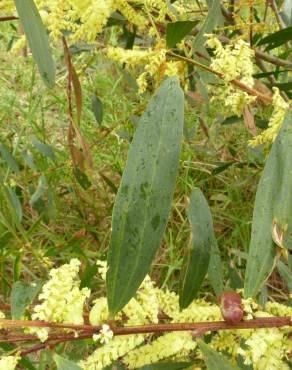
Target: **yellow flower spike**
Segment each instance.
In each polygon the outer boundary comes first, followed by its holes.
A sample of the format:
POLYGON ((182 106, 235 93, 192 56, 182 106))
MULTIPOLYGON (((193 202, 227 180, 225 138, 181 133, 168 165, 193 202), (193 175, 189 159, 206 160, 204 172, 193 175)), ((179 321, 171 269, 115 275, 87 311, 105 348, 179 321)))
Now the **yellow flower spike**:
POLYGON ((121 0, 117 1, 117 8, 124 16, 127 19, 132 23, 141 29, 145 28, 147 24, 147 22, 146 18, 139 13, 135 11, 135 9, 130 5, 129 5, 128 1, 124 0, 121 0))
POLYGON ((231 44, 223 46, 216 36, 207 34, 208 39, 206 43, 210 47, 214 49, 214 57, 211 62, 210 67, 217 72, 221 73, 225 84, 214 87, 213 84, 211 90, 213 94, 212 100, 216 101, 224 107, 228 108, 228 115, 232 115, 241 116, 244 107, 249 104, 255 101, 257 97, 249 95, 245 92, 228 83, 236 78, 247 86, 251 88, 253 87, 253 63, 254 51, 249 47, 247 43, 242 40, 238 40, 235 44, 231 44))
MULTIPOLYGON (((87 288, 79 289, 80 281, 78 277, 79 268, 81 263, 78 259, 71 259, 70 264, 65 264, 58 268, 50 271, 50 279, 43 287, 39 297, 42 302, 41 304, 35 306, 33 310, 32 319, 36 320, 58 322, 70 324, 83 324, 83 308, 85 300, 89 297, 91 291, 87 288)), ((27 330, 31 333, 36 333, 42 342, 43 342, 48 338, 49 328, 31 328, 27 330)))
POLYGON ((276 138, 283 122, 287 111, 289 107, 289 104, 285 102, 281 96, 278 88, 274 87, 273 89, 274 93, 273 98, 273 102, 274 110, 271 116, 268 124, 268 128, 259 135, 250 140, 249 143, 252 147, 262 144, 270 145, 276 138))
POLYGON ((21 358, 17 355, 15 356, 6 356, 0 357, 0 369, 11 370, 15 370, 18 363, 20 359, 21 358))

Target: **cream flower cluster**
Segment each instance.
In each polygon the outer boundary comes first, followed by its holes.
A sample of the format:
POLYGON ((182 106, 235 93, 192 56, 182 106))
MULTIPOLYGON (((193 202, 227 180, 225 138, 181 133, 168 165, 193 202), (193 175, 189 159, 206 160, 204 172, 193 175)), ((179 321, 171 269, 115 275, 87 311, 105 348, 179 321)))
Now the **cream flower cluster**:
POLYGON ((156 49, 150 49, 144 50, 137 48, 129 50, 117 47, 109 47, 107 50, 107 56, 111 59, 119 63, 124 64, 128 67, 139 66, 144 66, 144 70, 137 79, 137 83, 139 87, 139 92, 144 93, 148 85, 148 81, 151 77, 158 85, 165 76, 173 76, 178 75, 183 76, 184 72, 184 63, 175 61, 167 61, 166 57, 167 49, 162 45, 156 45, 156 49))
MULTIPOLYGON (((72 259, 69 264, 63 265, 57 269, 52 269, 49 274, 51 279, 43 286, 42 291, 38 298, 43 302, 40 304, 35 306, 32 316, 32 320, 37 320, 77 324, 83 324, 83 308, 85 300, 90 296, 90 290, 87 288, 79 289, 80 283, 78 276, 80 261, 77 259, 72 259)), ((32 328, 29 332, 36 332, 41 341, 46 341, 49 332, 49 328, 32 328)))
POLYGON ((20 357, 18 356, 5 356, 0 358, 0 369, 3 370, 15 370, 16 367, 20 359, 20 357))
POLYGON ((274 109, 268 124, 268 128, 259 135, 255 137, 249 142, 251 146, 256 146, 262 144, 270 144, 275 140, 283 122, 287 111, 289 107, 289 104, 285 102, 281 96, 278 88, 274 87, 273 103, 274 109))
MULTIPOLYGON (((105 328, 106 343, 95 351, 87 359, 80 362, 79 366, 85 370, 100 370, 118 359, 122 358, 123 363, 130 369, 161 361, 174 359, 180 361, 191 359, 193 354, 200 358, 200 353, 197 349, 197 343, 190 332, 179 332, 167 333, 151 340, 151 335, 131 335, 111 338, 111 334, 107 335, 109 328, 105 328)), ((158 312, 163 312, 170 317, 170 322, 197 322, 222 320, 221 312, 219 307, 202 299, 194 300, 188 308, 180 311, 178 295, 173 292, 157 288, 148 276, 147 276, 135 296, 115 318, 117 320, 125 319, 124 326, 137 325, 144 325, 151 322, 157 322, 158 312)), ((253 363, 255 370, 264 370, 275 363, 278 369, 287 369, 284 360, 290 348, 287 331, 283 329, 259 329, 255 330, 223 331, 213 335, 210 345, 215 349, 230 354, 231 358, 235 363, 238 354, 242 356, 246 364, 253 363), (242 350, 241 343, 245 340, 246 344, 242 350), (266 342, 261 340, 267 335, 266 342)), ((244 299, 243 303, 246 319, 263 314, 288 316, 292 316, 292 309, 279 303, 267 303, 267 312, 261 313, 259 305, 251 299, 244 299)), ((107 321, 108 315, 107 301, 104 296, 96 299, 90 313, 89 320, 92 325, 100 325, 107 321)), ((106 263, 98 260, 99 269, 105 280, 106 263)))
POLYGON ((254 83, 252 75, 253 73, 253 63, 254 51, 249 47, 247 43, 242 40, 238 40, 235 44, 231 44, 223 46, 216 36, 212 35, 208 35, 207 45, 214 50, 214 57, 211 62, 210 67, 221 74, 225 83, 222 85, 216 86, 216 89, 212 84, 212 91, 214 94, 212 100, 215 100, 223 106, 228 109, 228 115, 234 115, 241 116, 244 106, 256 100, 256 97, 252 96, 230 84, 231 80, 237 79, 252 89, 254 83))
MULTIPOLYGON (((89 316, 90 325, 102 325, 101 330, 92 336, 98 347, 91 355, 77 364, 84 370, 101 370, 116 361, 122 361, 128 368, 132 369, 161 361, 188 361, 195 358, 202 362, 202 355, 197 346, 196 340, 190 331, 165 333, 157 337, 150 334, 137 334, 121 336, 114 336, 113 332, 107 322, 109 314, 106 297, 99 297, 94 301, 89 316)), ((223 354, 229 354, 229 358, 236 364, 239 354, 246 365, 252 365, 255 370, 289 370, 287 359, 292 350, 292 343, 289 337, 289 328, 266 328, 262 329, 248 329, 232 331, 221 331, 209 334, 209 345, 223 354)), ((167 322, 190 322, 215 321, 222 320, 219 306, 202 299, 195 299, 186 309, 180 310, 178 295, 172 291, 157 288, 148 275, 141 285, 136 294, 115 318, 125 326, 145 325, 158 322, 158 314, 163 313, 169 316, 167 322)), ((79 289, 80 282, 78 276, 80 262, 76 259, 72 259, 70 263, 50 271, 50 279, 44 286, 39 298, 43 302, 35 307, 32 318, 36 320, 48 320, 58 322, 83 324, 83 308, 84 300, 90 295, 87 288, 79 289)), ((292 308, 276 302, 267 302, 264 313, 258 304, 251 299, 242 299, 246 319, 265 316, 288 316, 292 318, 292 308)), ((0 358, 0 369, 14 370, 19 358, 10 356, 0 358)), ((98 269, 102 279, 105 280, 107 268, 106 262, 98 261, 98 269)), ((45 340, 49 330, 45 328, 43 334, 45 340)))
MULTIPOLYGON (((144 280, 139 289, 135 298, 132 298, 122 311, 114 318, 119 321, 124 316, 127 318, 124 325, 128 326, 135 325, 143 325, 158 321, 157 317, 159 312, 159 302, 155 294, 156 290, 154 284, 148 276, 144 280)), ((83 370, 100 370, 109 365, 113 362, 122 357, 135 348, 143 343, 147 335, 138 334, 136 335, 130 335, 122 337, 114 337, 110 340, 106 340, 106 343, 95 351, 85 360, 80 362, 79 365, 83 370)), ((105 322, 108 318, 108 309, 106 297, 100 297, 94 301, 94 305, 90 311, 89 320, 92 325, 99 325, 105 322)), ((105 273, 107 269, 106 265, 104 261, 98 261, 99 271, 101 273, 101 277, 105 280, 105 273)), ((105 336, 109 339, 108 335, 104 333, 105 336)), ((107 332, 106 328, 105 326, 105 332, 107 332)))
POLYGON ((112 330, 111 330, 109 325, 103 323, 102 328, 99 333, 100 334, 95 334, 93 335, 93 339, 94 341, 98 341, 103 344, 109 343, 111 339, 112 339, 114 335, 112 330))
MULTIPOLYGON (((44 22, 50 31, 52 36, 56 39, 61 37, 63 30, 74 32, 71 39, 76 41, 81 40, 88 42, 94 42, 96 38, 97 34, 101 33, 106 25, 108 20, 112 13, 118 11, 133 25, 137 26, 141 30, 145 29, 150 24, 149 13, 154 14, 153 17, 160 21, 165 20, 165 16, 170 13, 167 3, 165 0, 68 0, 34 0, 39 9, 44 22)), ((8 12, 14 9, 13 0, 3 0, 0 5, 0 9, 4 10, 8 12)))
MULTIPOLYGON (((107 48, 107 54, 109 58, 127 66, 143 66, 144 70, 137 80, 138 85, 141 93, 146 90, 149 80, 153 80, 157 86, 165 76, 169 76, 180 75, 183 80, 185 63, 174 61, 166 61, 166 54, 167 51, 163 43, 157 35, 157 31, 156 26, 157 22, 165 22, 166 19, 177 20, 176 9, 176 4, 170 5, 166 0, 55 0, 35 0, 44 23, 54 40, 59 39, 62 35, 63 30, 70 31, 70 41, 74 42, 83 41, 90 43, 94 43, 98 35, 104 30, 111 15, 117 11, 123 15, 129 22, 129 27, 136 26, 140 33, 144 31, 155 40, 155 45, 148 49, 136 48, 132 50, 127 50, 115 46, 107 48)), ((19 40, 14 43, 12 51, 17 54, 25 44, 26 41, 24 35, 19 40)), ((13 0, 7 0, 5 9, 11 9, 13 6, 13 0)), ((185 1, 180 1, 180 7, 182 10, 185 1)), ((198 5, 194 5, 192 11, 196 9, 198 5)))

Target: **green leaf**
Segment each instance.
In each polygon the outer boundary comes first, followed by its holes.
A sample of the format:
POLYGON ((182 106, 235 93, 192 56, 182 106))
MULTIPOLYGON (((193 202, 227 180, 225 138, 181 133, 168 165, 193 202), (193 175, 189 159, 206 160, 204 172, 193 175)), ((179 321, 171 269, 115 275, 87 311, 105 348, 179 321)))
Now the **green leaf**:
POLYGON ((92 106, 92 110, 96 120, 99 125, 102 123, 103 115, 103 106, 101 101, 98 96, 95 95, 97 94, 93 94, 92 97, 92 102, 91 100, 92 106))
POLYGON ((42 197, 44 194, 47 188, 47 183, 45 175, 41 175, 38 182, 38 185, 35 191, 31 197, 29 202, 31 206, 35 205, 42 197))
POLYGON ((31 138, 32 145, 44 156, 49 158, 54 162, 56 161, 56 157, 52 147, 47 144, 44 143, 37 139, 38 138, 34 135, 32 135, 31 138))
POLYGON ((114 363, 102 369, 105 370, 127 370, 125 366, 120 363, 116 363, 118 362, 114 363))
POLYGON ((21 274, 22 266, 22 259, 23 255, 21 251, 15 258, 14 260, 13 267, 13 281, 16 282, 19 280, 21 274))
POLYGON ((198 20, 194 20, 196 21, 179 21, 175 22, 167 23, 166 30, 166 43, 168 48, 172 48, 178 43, 187 35, 188 35, 193 28, 198 24, 198 20))
POLYGON ((27 284, 29 283, 18 281, 13 284, 11 294, 11 311, 12 319, 17 320, 21 318, 27 306, 30 305, 40 290, 41 286, 41 282, 27 284))
POLYGON ((222 293, 224 289, 223 278, 223 271, 221 257, 216 238, 215 239, 215 235, 212 239, 211 248, 211 253, 208 270, 208 279, 210 282, 214 290, 216 295, 218 296, 222 293))
POLYGON ((21 152, 23 159, 27 165, 31 170, 36 172, 37 170, 37 166, 35 165, 33 157, 31 153, 25 150, 21 152))
POLYGON ((187 212, 189 221, 191 225, 192 235, 191 245, 184 259, 183 270, 180 279, 180 286, 179 303, 181 308, 186 308, 196 296, 199 290, 207 272, 210 258, 211 245, 215 237, 213 227, 212 216, 207 202, 203 194, 199 188, 195 188, 192 193, 190 199, 190 204, 187 212))
POLYGON ((292 82, 289 82, 285 83, 276 83, 270 86, 273 87, 278 87, 281 91, 285 91, 287 92, 292 90, 292 82))
POLYGON ((272 236, 272 226, 273 220, 276 220, 279 230, 284 229, 287 224, 287 229, 284 233, 284 245, 292 245, 291 235, 292 231, 292 163, 291 159, 292 155, 292 127, 291 122, 292 114, 290 110, 283 123, 280 131, 272 147, 266 162, 257 190, 253 216, 252 231, 245 277, 245 297, 254 297, 261 288, 263 284, 273 270, 277 254, 280 249, 274 244, 272 236))
POLYGON ((269 44, 267 48, 265 49, 269 50, 273 49, 276 47, 280 46, 285 43, 292 40, 292 26, 286 28, 271 34, 261 39, 257 45, 262 45, 269 44))
POLYGON ((28 358, 24 357, 20 360, 20 364, 26 369, 31 370, 37 370, 36 368, 28 358))
POLYGON ((206 34, 211 33, 218 25, 222 24, 223 20, 223 18, 221 10, 221 5, 219 0, 213 0, 212 5, 208 12, 206 19, 195 39, 193 45, 193 52, 198 51, 202 52, 202 50, 205 50, 205 46, 204 46, 207 39, 205 35, 206 34))
POLYGON ((130 148, 126 165, 113 210, 112 232, 108 256, 107 291, 109 308, 112 315, 122 309, 135 293, 149 270, 150 265, 160 244, 170 210, 179 160, 183 127, 184 106, 183 93, 179 85, 178 77, 171 77, 164 81, 149 103, 146 110, 140 120, 130 148))
POLYGON ((50 53, 49 39, 45 28, 43 24, 40 16, 36 6, 33 0, 14 0, 15 5, 20 19, 23 26, 24 31, 27 41, 37 65, 41 76, 46 86, 50 88, 54 86, 55 82, 55 67, 51 52, 50 53))
POLYGON ((233 124, 242 123, 243 119, 242 117, 234 116, 229 116, 231 117, 227 117, 222 123, 221 121, 221 125, 228 125, 233 124))
POLYGON ((193 364, 190 362, 176 362, 178 363, 170 362, 159 362, 161 363, 152 364, 143 366, 136 369, 137 370, 180 370, 185 369, 191 366, 193 364))
POLYGON ((14 190, 7 186, 4 188, 6 188, 9 195, 9 198, 11 205, 16 217, 17 217, 18 222, 21 222, 22 220, 23 213, 22 212, 22 206, 20 201, 14 190))
POLYGON ((17 173, 20 171, 19 168, 18 164, 15 159, 13 155, 10 152, 6 145, 0 142, 0 152, 3 158, 6 162, 8 166, 9 166, 11 170, 17 173))
POLYGON ((223 356, 203 342, 203 341, 199 339, 198 341, 198 345, 202 353, 208 370, 241 370, 236 366, 232 366, 228 360, 223 356))
POLYGON ((282 9, 280 13, 281 16, 283 20, 287 27, 290 26, 292 26, 292 1, 290 0, 284 0, 283 4, 282 5, 282 9))
POLYGON ((222 172, 223 172, 236 163, 234 162, 221 162, 223 163, 213 169, 212 171, 212 175, 214 176, 220 174, 222 172))
POLYGON ((92 184, 89 179, 85 172, 81 171, 79 168, 75 167, 73 170, 73 173, 76 179, 81 186, 84 190, 87 190, 92 184))
POLYGON ((71 361, 57 354, 55 354, 54 353, 53 358, 57 366, 57 370, 83 370, 78 365, 71 361))
POLYGON ((281 261, 278 261, 277 266, 277 270, 278 268, 279 273, 282 278, 286 283, 290 294, 291 292, 292 294, 292 272, 288 267, 288 266, 281 261))

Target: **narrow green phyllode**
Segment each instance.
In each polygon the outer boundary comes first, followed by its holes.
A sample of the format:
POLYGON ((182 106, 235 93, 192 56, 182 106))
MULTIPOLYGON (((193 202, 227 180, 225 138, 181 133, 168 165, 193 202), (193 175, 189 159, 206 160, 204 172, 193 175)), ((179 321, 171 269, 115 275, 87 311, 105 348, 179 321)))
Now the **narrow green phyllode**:
POLYGON ((54 86, 55 82, 55 67, 52 55, 50 51, 49 40, 46 29, 43 24, 37 8, 33 0, 14 0, 15 5, 24 30, 25 35, 32 53, 34 59, 38 67, 39 72, 45 85, 50 88, 54 86))
POLYGON ((273 270, 277 259, 281 252, 285 253, 285 248, 292 248, 292 159, 292 114, 290 110, 283 123, 280 131, 272 147, 266 162, 257 190, 253 216, 252 231, 246 270, 244 291, 246 297, 253 297, 258 293, 262 286, 273 270), (282 235, 282 243, 274 243, 272 234, 276 238, 275 231, 282 235))
POLYGON ((143 115, 140 120, 131 144, 126 165, 114 206, 112 220, 112 231, 108 257, 108 264, 109 268, 106 279, 108 303, 111 316, 120 311, 133 296, 142 282, 148 271, 151 263, 160 244, 169 214, 179 162, 183 129, 184 109, 184 96, 177 77, 171 77, 164 81, 161 86, 151 99, 143 115))
POLYGON ((187 213, 190 224, 191 224, 192 238, 190 246, 185 256, 180 281, 179 303, 181 308, 186 308, 196 296, 207 273, 210 259, 211 246, 215 238, 213 226, 212 216, 207 202, 203 194, 199 188, 194 188, 190 197, 190 202, 187 213))

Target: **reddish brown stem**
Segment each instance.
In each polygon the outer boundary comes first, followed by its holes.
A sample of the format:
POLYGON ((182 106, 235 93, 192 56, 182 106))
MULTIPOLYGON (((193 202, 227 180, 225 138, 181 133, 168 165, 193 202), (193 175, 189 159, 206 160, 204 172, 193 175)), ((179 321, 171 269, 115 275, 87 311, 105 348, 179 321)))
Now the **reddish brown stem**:
POLYGON ((18 17, 14 16, 4 16, 0 17, 0 22, 7 21, 16 20, 20 19, 18 17))
POLYGON ((101 326, 82 325, 66 324, 57 323, 40 321, 18 320, 9 320, 1 319, 0 322, 0 326, 5 327, 13 327, 17 328, 30 327, 37 327, 58 328, 67 329, 78 330, 100 330, 101 326))
POLYGON ((43 349, 48 348, 52 349, 54 347, 58 344, 62 342, 63 341, 55 341, 57 342, 47 343, 38 344, 34 346, 24 350, 20 352, 20 356, 22 357, 27 355, 31 353, 37 352, 43 349))
MULTIPOLYGON (((261 100, 265 102, 272 103, 273 100, 272 97, 265 95, 261 93, 255 89, 248 86, 240 81, 236 79, 232 79, 234 80, 229 81, 230 83, 251 95, 256 96, 261 100)), ((222 79, 225 78, 223 74, 214 70, 208 66, 207 66, 192 59, 176 54, 172 52, 167 53, 169 56, 179 60, 182 60, 188 63, 192 64, 213 74, 217 76, 222 79)))
MULTIPOLYGON (((176 323, 154 324, 139 326, 120 327, 111 325, 111 328, 115 335, 123 335, 142 334, 157 333, 161 334, 166 332, 181 331, 191 331, 194 336, 201 336, 208 332, 224 330, 247 329, 272 328, 279 327, 292 326, 292 317, 265 317, 242 321, 237 323, 231 323, 224 321, 209 322, 189 323, 176 323)), ((26 326, 40 326, 60 328, 69 328, 82 331, 77 334, 75 333, 58 333, 49 335, 48 339, 45 343, 36 345, 21 352, 21 355, 24 356, 30 353, 38 351, 48 347, 50 348, 55 346, 56 344, 68 341, 87 339, 91 338, 94 333, 98 332, 101 328, 101 326, 80 325, 67 325, 44 322, 32 322, 8 320, 1 320, 0 323, 8 322, 15 327, 26 326)), ((8 342, 33 341, 39 340, 36 336, 19 334, 13 335, 8 334, 0 338, 0 341, 8 342)))
MULTIPOLYGON (((249 329, 281 327, 286 326, 292 326, 292 319, 289 315, 284 317, 267 317, 257 318, 250 320, 246 320, 236 323, 231 323, 224 321, 189 323, 172 323, 152 324, 140 326, 126 326, 122 327, 118 326, 112 326, 112 330, 115 335, 144 334, 145 333, 159 333, 175 331, 191 331, 199 329, 199 330, 204 329, 204 331, 232 330, 237 329, 249 329)), ((82 332, 81 334, 87 335, 90 337, 93 333, 101 330, 101 326, 87 325, 74 325, 53 323, 38 321, 5 320, 4 320, 0 320, 0 326, 27 327, 44 327, 69 329, 82 332)), ((55 340, 61 338, 53 335, 48 338, 55 340)))
POLYGON ((292 326, 291 317, 266 317, 264 318, 258 318, 250 320, 247 320, 236 323, 230 323, 223 321, 212 322, 190 323, 178 323, 160 324, 150 325, 131 327, 118 327, 112 328, 115 335, 119 335, 149 333, 157 333, 175 331, 185 331, 202 330, 206 332, 224 330, 245 329, 270 328, 288 326, 292 326))

